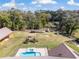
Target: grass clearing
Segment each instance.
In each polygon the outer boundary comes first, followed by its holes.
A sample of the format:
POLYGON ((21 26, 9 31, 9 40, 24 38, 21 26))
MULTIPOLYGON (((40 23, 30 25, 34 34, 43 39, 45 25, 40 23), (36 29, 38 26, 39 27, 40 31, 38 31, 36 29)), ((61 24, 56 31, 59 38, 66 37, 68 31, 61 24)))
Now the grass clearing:
POLYGON ((79 29, 77 29, 74 35, 76 38, 79 38, 79 29))
POLYGON ((77 45, 72 42, 66 42, 66 44, 77 52, 79 53, 79 47, 77 47, 77 45))
POLYGON ((43 48, 41 47, 45 48, 44 47, 50 48, 54 48, 59 45, 59 44, 64 43, 64 42, 69 40, 70 39, 61 35, 56 35, 52 32, 51 34, 51 32, 47 33, 35 33, 21 32, 14 32, 10 37, 8 41, 4 42, 0 42, 0 44, 3 44, 1 45, 0 46, 0 57, 4 57, 8 56, 6 57, 11 56, 15 56, 15 55, 17 52, 19 48, 23 48, 34 47, 38 48, 36 47, 40 48, 39 47, 43 48), (23 42, 27 39, 25 38, 29 35, 34 35, 37 41, 38 39, 38 42, 34 43, 30 43, 30 42, 27 44, 23 44, 23 42))

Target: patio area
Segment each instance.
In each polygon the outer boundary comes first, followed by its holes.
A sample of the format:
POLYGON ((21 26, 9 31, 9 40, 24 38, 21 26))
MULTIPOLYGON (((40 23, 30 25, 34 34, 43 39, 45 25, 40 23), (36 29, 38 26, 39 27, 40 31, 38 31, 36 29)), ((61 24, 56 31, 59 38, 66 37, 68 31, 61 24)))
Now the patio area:
POLYGON ((24 49, 26 48, 21 48, 21 50, 20 48, 15 56, 48 56, 48 52, 47 48, 28 48, 24 49))

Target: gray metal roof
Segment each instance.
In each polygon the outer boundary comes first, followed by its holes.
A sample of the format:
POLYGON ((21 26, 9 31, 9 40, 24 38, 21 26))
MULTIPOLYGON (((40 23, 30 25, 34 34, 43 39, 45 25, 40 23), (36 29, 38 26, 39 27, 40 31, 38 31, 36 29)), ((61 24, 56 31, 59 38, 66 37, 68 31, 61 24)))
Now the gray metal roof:
POLYGON ((48 50, 49 56, 61 57, 72 58, 77 58, 78 56, 79 55, 75 54, 73 50, 65 44, 62 44, 60 45, 56 48, 48 50))
POLYGON ((10 34, 13 32, 9 29, 5 27, 3 28, 1 28, 0 31, 0 40, 2 40, 10 34))
POLYGON ((1 59, 77 59, 75 58, 65 58, 55 57, 46 56, 42 57, 12 57, 0 58, 1 59))

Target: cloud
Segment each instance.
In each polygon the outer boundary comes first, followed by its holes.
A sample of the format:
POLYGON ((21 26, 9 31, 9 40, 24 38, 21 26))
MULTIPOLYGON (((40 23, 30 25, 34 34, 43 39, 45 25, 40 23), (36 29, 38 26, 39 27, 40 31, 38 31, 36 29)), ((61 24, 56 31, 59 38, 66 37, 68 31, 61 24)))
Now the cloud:
POLYGON ((32 1, 32 4, 37 4, 37 1, 32 1))
POLYGON ((14 7, 15 8, 17 6, 24 6, 24 3, 16 3, 18 4, 14 3, 5 3, 1 5, 3 6, 1 7, 14 7))
POLYGON ((2 7, 15 7, 15 4, 13 3, 6 3, 2 4, 2 7))
POLYGON ((16 7, 16 5, 15 0, 10 0, 12 1, 2 4, 2 7, 16 7))
POLYGON ((22 10, 22 6, 26 6, 25 5, 24 3, 19 3, 11 2, 7 2, 9 3, 5 3, 0 6, 1 11, 2 10, 5 10, 13 8, 21 8, 22 10))
POLYGON ((57 4, 57 2, 53 0, 33 0, 32 3, 33 4, 38 4, 36 3, 43 4, 57 4))
POLYGON ((75 0, 69 0, 67 3, 67 4, 77 6, 79 6, 79 3, 76 3, 75 0))
POLYGON ((65 10, 65 7, 63 6, 61 6, 60 9, 65 10))
POLYGON ((18 3, 18 5, 22 6, 26 5, 23 3, 18 3))
POLYGON ((38 7, 42 7, 42 5, 35 5, 38 7))

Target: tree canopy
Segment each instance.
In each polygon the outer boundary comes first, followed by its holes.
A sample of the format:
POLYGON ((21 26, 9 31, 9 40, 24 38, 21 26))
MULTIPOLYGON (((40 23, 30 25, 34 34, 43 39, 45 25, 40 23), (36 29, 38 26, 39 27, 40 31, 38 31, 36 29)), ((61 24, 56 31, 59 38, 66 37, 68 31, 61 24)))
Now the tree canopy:
POLYGON ((33 12, 29 11, 26 12, 24 11, 13 9, 6 11, 0 11, 0 28, 5 27, 7 27, 13 30, 20 30, 33 29, 37 29, 46 28, 47 26, 51 28, 52 27, 48 24, 52 24, 53 27, 53 25, 57 27, 55 29, 60 32, 64 34, 64 33, 68 35, 71 35, 73 32, 74 31, 79 28, 79 13, 75 11, 63 10, 60 9, 56 11, 49 11, 41 10, 33 12))

